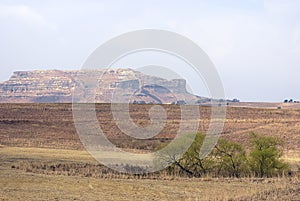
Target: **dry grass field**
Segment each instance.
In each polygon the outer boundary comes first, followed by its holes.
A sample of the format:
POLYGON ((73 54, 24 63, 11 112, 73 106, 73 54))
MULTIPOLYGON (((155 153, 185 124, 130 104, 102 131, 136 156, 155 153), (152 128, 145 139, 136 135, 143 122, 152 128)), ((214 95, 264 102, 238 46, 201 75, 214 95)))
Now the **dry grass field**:
MULTIPOLYGON (((0 104, 0 200, 110 200, 300 200, 300 177, 296 174, 289 177, 260 179, 254 178, 245 178, 237 179, 204 177, 206 178, 181 178, 168 176, 144 177, 128 175, 105 174, 101 175, 101 171, 106 171, 84 149, 76 133, 73 120, 71 104, 0 104)), ((228 107, 225 127, 221 136, 241 143, 247 147, 249 143, 249 133, 254 132, 279 137, 284 143, 284 159, 290 163, 293 170, 298 170, 300 165, 300 109, 294 108, 262 108, 228 107)), ((96 109, 98 118, 103 122, 102 128, 106 133, 109 139, 121 147, 135 151, 149 151, 164 141, 172 139, 178 129, 180 119, 179 106, 173 105, 164 105, 168 115, 167 125, 159 135, 152 139, 143 141, 134 140, 122 133, 113 122, 108 104, 97 104, 96 109)), ((151 105, 136 105, 131 108, 131 116, 136 123, 146 126, 149 121, 148 112, 151 105)), ((210 111, 210 107, 199 107, 201 114, 199 131, 204 132, 208 126, 210 111)))
POLYGON ((298 177, 284 178, 261 179, 247 178, 240 179, 210 178, 191 179, 179 178, 161 178, 151 179, 119 178, 107 177, 109 178, 97 178, 80 175, 76 176, 61 175, 54 171, 50 174, 37 173, 11 167, 24 162, 33 161, 40 163, 86 163, 95 164, 96 162, 85 151, 81 151, 39 148, 1 147, 0 150, 1 161, 0 170, 0 200, 83 200, 163 200, 299 200, 300 186, 300 180, 298 177))
MULTIPOLYGON (((83 147, 76 132, 73 120, 72 108, 72 104, 0 104, 0 141, 2 145, 28 147, 58 148, 78 150, 83 149, 83 147)), ((267 135, 275 136, 282 140, 285 144, 286 152, 291 151, 300 152, 300 109, 294 108, 279 109, 275 108, 258 108, 236 107, 227 107, 227 114, 222 136, 231 140, 240 142, 247 146, 250 132, 255 132, 267 135)), ((140 149, 150 149, 163 139, 172 139, 176 134, 178 130, 180 122, 180 107, 176 105, 163 105, 167 112, 168 117, 166 126, 158 135, 151 139, 141 142, 131 138, 120 131, 114 122, 110 109, 110 104, 96 104, 96 110, 97 116, 100 121, 100 126, 109 139, 124 148, 139 148, 138 145, 145 146, 140 149)), ((141 125, 147 125, 149 122, 148 112, 152 105, 132 105, 130 114, 134 122, 141 125)), ((199 107, 200 113, 201 114, 199 132, 204 132, 208 129, 210 114, 210 107, 199 107)))

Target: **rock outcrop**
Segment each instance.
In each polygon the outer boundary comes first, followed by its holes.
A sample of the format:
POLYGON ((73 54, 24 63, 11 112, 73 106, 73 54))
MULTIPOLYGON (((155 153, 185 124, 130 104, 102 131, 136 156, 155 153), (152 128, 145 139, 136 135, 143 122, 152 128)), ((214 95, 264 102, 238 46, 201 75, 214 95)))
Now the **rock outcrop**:
POLYGON ((189 103, 195 103, 203 98, 188 93, 186 89, 186 81, 183 79, 168 80, 157 77, 147 75, 131 69, 106 69, 99 71, 98 70, 86 71, 77 70, 71 71, 52 70, 32 71, 15 71, 9 80, 0 84, 0 102, 21 102, 28 103, 47 102, 51 103, 56 102, 72 102, 73 92, 79 88, 88 88, 89 80, 96 80, 97 84, 96 93, 92 91, 83 90, 82 97, 89 97, 88 100, 96 100, 96 102, 129 101, 133 103, 175 103, 179 101, 189 103))

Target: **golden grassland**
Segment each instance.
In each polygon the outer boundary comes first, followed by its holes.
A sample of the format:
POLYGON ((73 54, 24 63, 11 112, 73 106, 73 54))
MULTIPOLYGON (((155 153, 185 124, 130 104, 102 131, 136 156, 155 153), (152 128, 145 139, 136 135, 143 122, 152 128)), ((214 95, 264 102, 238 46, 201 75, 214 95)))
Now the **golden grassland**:
POLYGON ((12 166, 23 161, 49 161, 97 163, 86 151, 33 148, 7 147, 3 146, 0 149, 1 162, 0 169, 0 200, 201 200, 261 200, 265 199, 270 200, 300 200, 299 187, 300 182, 298 177, 264 179, 246 178, 241 179, 211 178, 209 177, 197 179, 177 178, 137 179, 94 178, 90 177, 77 176, 37 174, 12 168, 12 166))
MULTIPOLYGON (((86 169, 78 170, 78 166, 88 164, 92 169, 99 164, 84 149, 77 135, 73 120, 71 104, 0 104, 0 200, 92 200, 208 200, 300 200, 300 177, 296 174, 289 177, 260 179, 254 178, 219 178, 207 177, 195 179, 163 176, 150 178, 140 178, 133 176, 117 176, 110 174, 104 177, 93 177, 85 173, 86 169), (48 170, 47 168, 58 164, 71 169, 70 171, 48 170)), ((284 154, 283 159, 291 164, 291 168, 295 171, 300 170, 300 109, 287 107, 282 109, 274 108, 266 108, 228 107, 226 119, 222 137, 242 143, 246 148, 249 143, 248 137, 250 132, 255 132, 280 138, 284 143, 284 154)), ((166 128, 154 139, 141 142, 127 138, 114 126, 108 104, 98 104, 96 107, 97 117, 104 121, 103 129, 107 134, 108 138, 119 146, 129 151, 138 153, 150 151, 167 138, 172 139, 179 127, 180 119, 179 106, 165 105, 168 115, 166 128)), ((150 105, 136 105, 132 110, 131 118, 138 124, 145 125, 149 122, 148 113, 150 105)), ((208 126, 210 113, 210 107, 199 107, 202 116, 199 120, 200 124, 199 132, 205 132, 208 126)))

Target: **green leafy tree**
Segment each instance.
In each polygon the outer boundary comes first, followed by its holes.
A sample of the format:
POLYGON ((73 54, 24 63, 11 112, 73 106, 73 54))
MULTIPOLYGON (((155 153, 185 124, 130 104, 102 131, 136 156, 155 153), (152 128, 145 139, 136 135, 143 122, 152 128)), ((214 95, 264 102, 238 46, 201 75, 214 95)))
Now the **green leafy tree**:
POLYGON ((230 141, 223 139, 219 139, 218 143, 215 148, 215 153, 216 157, 218 160, 218 172, 221 173, 226 174, 230 176, 239 177, 243 174, 245 175, 249 168, 247 166, 247 159, 246 152, 242 145, 239 144, 235 142, 230 141))
POLYGON ((203 175, 208 173, 212 168, 213 161, 208 157, 201 159, 199 156, 200 150, 203 143, 205 136, 202 134, 199 133, 195 134, 187 134, 179 138, 172 141, 172 144, 169 144, 166 148, 166 145, 163 145, 162 148, 165 147, 164 151, 160 152, 159 151, 158 160, 160 164, 169 165, 168 172, 176 172, 175 169, 179 169, 179 173, 188 175, 190 177, 199 177, 203 175), (184 154, 180 156, 182 152, 184 145, 188 143, 192 145, 186 150, 184 154))
POLYGON ((277 173, 278 173, 282 172, 288 168, 288 164, 287 164, 280 160, 280 158, 282 155, 282 151, 281 147, 282 143, 277 139, 273 137, 260 135, 253 133, 251 135, 251 142, 252 148, 250 154, 250 159, 249 161, 252 169, 256 175, 256 176, 263 177, 270 177, 277 173))
POLYGON ((201 134, 202 133, 197 133, 194 141, 191 145, 188 150, 184 155, 182 159, 184 166, 192 172, 194 177, 201 177, 201 176, 209 173, 213 170, 214 166, 214 161, 211 155, 209 155, 204 158, 200 158, 200 151, 205 138, 205 135, 201 134))

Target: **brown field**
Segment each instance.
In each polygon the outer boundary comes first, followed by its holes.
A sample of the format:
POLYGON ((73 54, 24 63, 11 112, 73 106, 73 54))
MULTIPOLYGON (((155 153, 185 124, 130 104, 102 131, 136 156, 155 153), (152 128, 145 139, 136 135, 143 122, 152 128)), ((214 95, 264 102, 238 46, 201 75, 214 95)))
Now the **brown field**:
MULTIPOLYGON (((72 112, 72 104, 0 104, 0 141, 2 145, 12 146, 31 147, 57 148, 82 150, 83 148, 75 129, 72 112)), ((294 108, 283 109, 232 107, 228 107, 227 112, 225 125, 222 136, 229 139, 240 142, 247 146, 250 132, 255 132, 267 135, 275 136, 283 140, 286 152, 291 151, 296 153, 300 153, 300 109, 294 108)), ((109 104, 98 104, 96 107, 97 116, 101 122, 100 126, 109 139, 114 142, 119 146, 126 148, 133 148, 150 149, 162 140, 171 139, 175 136, 178 130, 180 122, 180 107, 176 105, 163 105, 167 112, 168 117, 167 124, 163 130, 154 138, 141 142, 131 138, 121 132, 115 124, 112 117, 109 104)), ((152 105, 132 105, 131 110, 131 116, 134 122, 140 125, 147 125, 149 122, 148 112, 152 105)), ((209 126, 210 107, 199 107, 200 113, 201 114, 199 132, 205 132, 209 126)))
MULTIPOLYGON (((71 104, 0 104, 0 200, 300 200, 300 180, 297 174, 290 177, 262 179, 250 178, 234 179, 205 177, 207 178, 194 179, 159 176, 143 178, 137 175, 117 175, 113 173, 101 174, 103 167, 96 162, 84 149, 76 133, 73 121, 71 104)), ((276 136, 284 141, 284 160, 291 162, 293 170, 298 170, 300 162, 300 109, 294 108, 263 108, 227 107, 227 118, 222 136, 226 138, 240 142, 247 146, 249 142, 248 138, 250 132, 256 132, 267 135, 276 136)), ((164 105, 168 115, 167 125, 158 136, 148 140, 139 141, 130 138, 118 130, 112 119, 108 104, 98 104, 96 108, 98 117, 104 124, 100 126, 106 133, 109 139, 121 147, 131 150, 149 151, 155 148, 162 141, 171 140, 178 129, 180 117, 179 106, 173 105, 164 105)), ((148 112, 151 105, 133 105, 131 109, 131 116, 136 123, 142 125, 149 123, 148 112)), ((208 126, 210 107, 199 107, 202 116, 199 120, 201 124, 199 131, 204 133, 208 126)))

